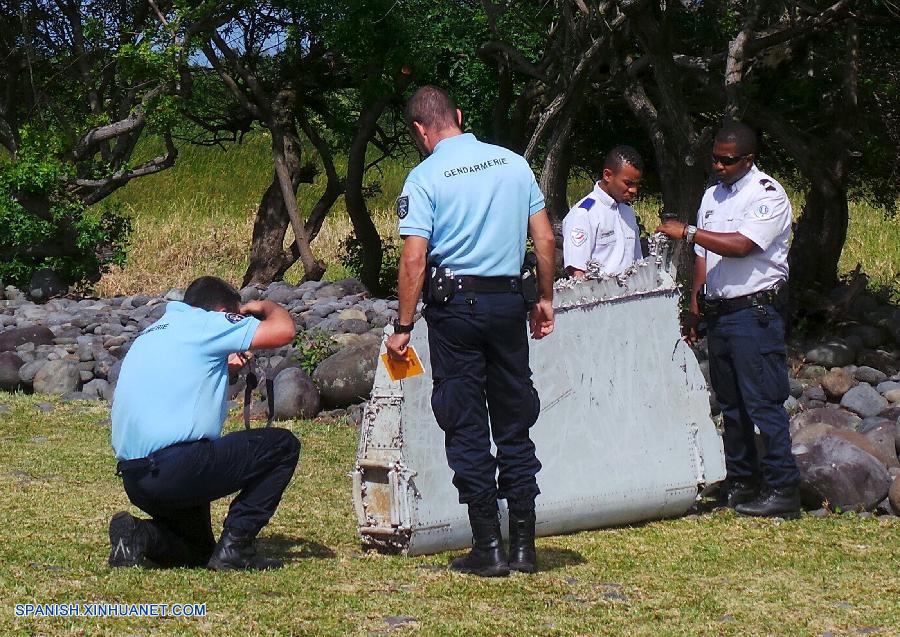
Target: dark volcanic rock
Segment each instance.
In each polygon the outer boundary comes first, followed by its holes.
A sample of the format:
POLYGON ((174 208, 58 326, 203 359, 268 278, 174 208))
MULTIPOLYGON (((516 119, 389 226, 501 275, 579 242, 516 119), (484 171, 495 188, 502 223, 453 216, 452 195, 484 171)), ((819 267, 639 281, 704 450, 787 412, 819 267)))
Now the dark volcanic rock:
POLYGON ((801 488, 806 506, 817 509, 826 500, 832 508, 837 507, 846 510, 873 510, 887 494, 891 483, 891 477, 884 465, 876 458, 853 444, 837 436, 825 435, 814 443, 794 445, 793 450, 801 476, 801 488))
POLYGON ((875 450, 874 454, 886 467, 900 468, 895 444, 896 432, 896 424, 884 419, 882 423, 868 430, 864 435, 875 450))
POLYGON ((8 351, 0 352, 0 389, 8 391, 14 391, 19 385, 21 380, 19 374, 19 370, 23 365, 23 359, 14 352, 8 351))
POLYGON ((32 343, 36 346, 53 344, 55 336, 53 332, 48 328, 44 326, 30 326, 10 329, 0 333, 0 352, 5 351, 13 350, 17 347, 26 343, 32 343))

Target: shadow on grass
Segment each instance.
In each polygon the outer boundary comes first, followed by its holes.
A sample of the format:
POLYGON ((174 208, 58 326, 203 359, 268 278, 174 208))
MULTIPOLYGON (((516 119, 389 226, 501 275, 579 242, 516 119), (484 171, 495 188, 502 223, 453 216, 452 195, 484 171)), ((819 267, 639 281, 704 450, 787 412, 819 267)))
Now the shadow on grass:
POLYGON ((582 564, 586 562, 585 558, 578 552, 570 549, 549 547, 545 548, 538 547, 538 572, 545 572, 576 565, 582 564))
POLYGON ((259 538, 257 544, 261 554, 282 559, 286 562, 302 559, 314 558, 319 559, 331 559, 336 557, 335 552, 326 545, 310 540, 278 534, 259 538))

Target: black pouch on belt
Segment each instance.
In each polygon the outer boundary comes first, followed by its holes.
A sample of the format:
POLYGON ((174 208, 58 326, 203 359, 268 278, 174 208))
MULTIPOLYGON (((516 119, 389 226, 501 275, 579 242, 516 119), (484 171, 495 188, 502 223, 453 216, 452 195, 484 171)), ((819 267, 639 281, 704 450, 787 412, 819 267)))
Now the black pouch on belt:
POLYGON ((456 290, 455 281, 450 270, 445 267, 441 267, 431 266, 428 271, 428 280, 426 281, 425 292, 423 299, 426 304, 439 305, 443 305, 449 302, 453 297, 456 290))

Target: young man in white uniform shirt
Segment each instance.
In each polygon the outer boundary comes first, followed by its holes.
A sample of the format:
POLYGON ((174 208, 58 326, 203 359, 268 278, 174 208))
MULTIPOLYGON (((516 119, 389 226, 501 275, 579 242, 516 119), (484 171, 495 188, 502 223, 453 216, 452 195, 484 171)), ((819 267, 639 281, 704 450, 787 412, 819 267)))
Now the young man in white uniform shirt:
POLYGON ((633 201, 638 191, 644 167, 643 161, 635 149, 623 145, 615 148, 606 155, 601 179, 595 183, 593 191, 576 203, 571 209, 563 221, 563 239, 564 265, 568 275, 577 278, 583 278, 590 260, 599 263, 601 271, 610 274, 618 274, 643 257, 640 242, 640 235, 635 213, 629 204, 633 201))

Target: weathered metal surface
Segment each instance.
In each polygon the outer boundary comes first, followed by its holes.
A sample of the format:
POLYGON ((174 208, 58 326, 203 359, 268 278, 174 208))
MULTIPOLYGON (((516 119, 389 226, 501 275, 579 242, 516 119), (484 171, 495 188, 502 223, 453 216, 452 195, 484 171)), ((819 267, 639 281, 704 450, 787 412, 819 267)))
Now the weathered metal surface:
MULTIPOLYGON (((531 342, 530 362, 543 409, 531 433, 543 468, 537 477, 542 493, 537 500, 537 534, 542 536, 680 515, 695 501, 699 486, 724 479, 725 471, 721 440, 710 418, 708 389, 693 353, 681 340, 678 317, 679 291, 667 262, 665 244, 657 239, 651 243, 651 255, 619 276, 557 282, 555 295, 556 329, 547 339, 531 342)), ((363 416, 352 493, 363 543, 415 555, 465 547, 472 542, 465 507, 459 504, 444 451, 443 438, 430 407, 431 385, 426 323, 418 320, 411 338, 427 373, 404 381, 392 382, 381 364, 377 370, 371 399, 363 416)))

